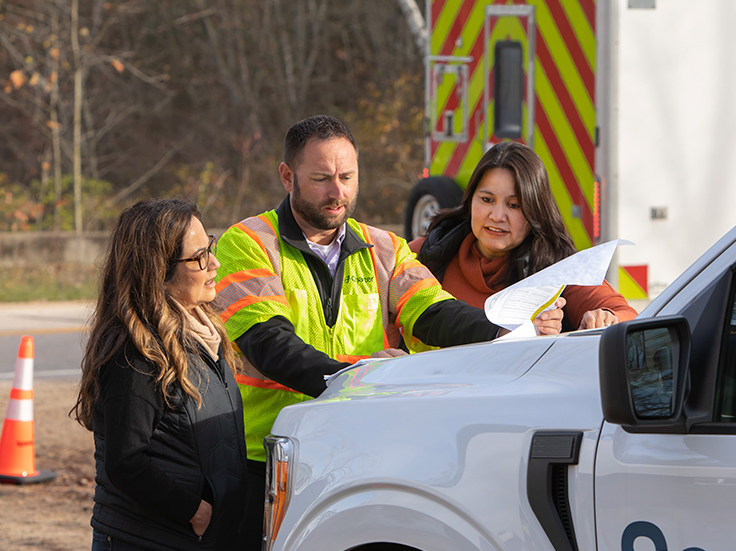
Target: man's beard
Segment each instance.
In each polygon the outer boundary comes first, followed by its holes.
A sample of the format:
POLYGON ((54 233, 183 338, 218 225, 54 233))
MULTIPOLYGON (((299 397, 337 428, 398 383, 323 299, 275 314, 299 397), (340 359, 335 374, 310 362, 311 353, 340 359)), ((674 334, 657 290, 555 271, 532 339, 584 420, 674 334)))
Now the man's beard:
POLYGON ((317 229, 322 230, 330 230, 338 228, 344 224, 354 211, 357 203, 358 191, 357 184, 355 195, 350 203, 338 202, 328 202, 321 205, 315 205, 303 198, 301 194, 296 174, 294 172, 294 182, 292 192, 291 204, 294 211, 300 215, 308 224, 317 229), (338 207, 345 206, 342 214, 336 217, 328 214, 322 210, 325 207, 338 207))

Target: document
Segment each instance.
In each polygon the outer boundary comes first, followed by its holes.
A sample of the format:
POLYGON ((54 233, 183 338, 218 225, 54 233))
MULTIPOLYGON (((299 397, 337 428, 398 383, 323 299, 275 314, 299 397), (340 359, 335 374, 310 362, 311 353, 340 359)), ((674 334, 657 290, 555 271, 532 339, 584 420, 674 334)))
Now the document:
POLYGON ((602 285, 616 247, 622 245, 634 245, 630 240, 617 239, 583 250, 544 269, 489 297, 485 303, 485 314, 491 322, 512 332, 501 338, 513 338, 530 336, 536 334, 536 328, 532 321, 544 311, 553 308, 556 300, 562 293, 566 285, 602 285))

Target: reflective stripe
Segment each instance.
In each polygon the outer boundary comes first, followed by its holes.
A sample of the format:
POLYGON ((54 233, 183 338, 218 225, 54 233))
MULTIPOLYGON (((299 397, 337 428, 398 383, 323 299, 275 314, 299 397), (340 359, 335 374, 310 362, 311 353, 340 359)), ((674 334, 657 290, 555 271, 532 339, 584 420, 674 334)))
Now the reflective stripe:
POLYGON ((262 214, 255 217, 249 218, 235 225, 239 229, 249 235, 260 247, 264 253, 268 256, 275 273, 280 276, 281 268, 281 264, 280 255, 278 249, 278 239, 276 230, 266 214, 262 214))
POLYGON ((6 420, 25 421, 33 421, 33 400, 24 400, 10 399, 7 407, 6 420))
POLYGON ((236 382, 240 385, 242 385, 266 389, 278 390, 288 392, 296 392, 294 390, 284 386, 272 380, 266 378, 262 379, 252 377, 245 375, 239 374, 235 376, 236 382))
POLYGON ((259 302, 275 302, 280 303, 288 307, 288 302, 284 296, 247 296, 233 303, 220 314, 223 323, 226 323, 231 316, 239 312, 243 308, 259 302))
POLYGON ((397 308, 397 321, 401 316, 401 312, 405 304, 420 290, 430 288, 436 285, 436 283, 429 280, 424 279, 417 282, 410 287, 404 294, 399 301, 397 308))
POLYGON ((21 400, 33 400, 33 390, 23 390, 16 388, 11 388, 10 399, 21 400))
POLYGON ((349 355, 337 354, 336 360, 342 362, 347 362, 353 364, 359 361, 359 360, 371 357, 367 355, 349 355))
POLYGON ((24 390, 32 390, 33 386, 33 358, 24 358, 18 357, 16 361, 12 388, 24 390))

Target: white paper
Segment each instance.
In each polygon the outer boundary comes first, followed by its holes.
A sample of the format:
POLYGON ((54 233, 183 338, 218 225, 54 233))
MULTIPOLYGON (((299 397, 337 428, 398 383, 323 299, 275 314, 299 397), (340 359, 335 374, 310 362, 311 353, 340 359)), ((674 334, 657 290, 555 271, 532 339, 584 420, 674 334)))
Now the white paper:
MULTIPOLYGON (((631 241, 617 239, 579 252, 544 269, 489 297, 485 303, 485 314, 491 322, 512 331, 533 320, 543 311, 554 307, 554 302, 567 285, 602 285, 616 247, 620 245, 634 245, 631 241)), ((528 332, 528 326, 524 333, 528 332)))

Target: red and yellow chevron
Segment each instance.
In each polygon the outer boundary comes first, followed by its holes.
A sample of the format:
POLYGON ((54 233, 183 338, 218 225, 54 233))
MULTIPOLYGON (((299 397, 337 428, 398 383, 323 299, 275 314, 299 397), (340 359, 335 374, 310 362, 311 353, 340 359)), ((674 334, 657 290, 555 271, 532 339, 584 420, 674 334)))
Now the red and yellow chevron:
POLYGON ((442 133, 442 113, 454 111, 459 119, 463 107, 467 109, 467 141, 445 141, 429 138, 429 173, 451 176, 464 188, 488 143, 497 143, 500 139, 485 134, 487 128, 493 128, 493 98, 488 103, 487 118, 484 103, 484 89, 493 90, 493 58, 493 45, 502 39, 521 42, 525 58, 531 43, 534 51, 532 80, 525 65, 525 87, 533 83, 533 107, 524 102, 522 142, 531 144, 545 164, 558 206, 578 249, 586 248, 597 242, 598 230, 595 161, 596 0, 430 0, 430 75, 433 56, 450 56, 465 59, 468 67, 467 106, 460 105, 463 95, 458 93, 458 79, 446 79, 432 91, 430 120, 434 121, 434 129, 442 133), (528 17, 496 16, 489 18, 489 41, 485 41, 486 8, 492 5, 534 6, 533 41, 528 35, 528 17), (533 111, 533 136, 527 135, 528 119, 533 111))
POLYGON ((618 277, 618 283, 619 291, 627 300, 648 299, 648 269, 647 265, 639 265, 635 266, 619 266, 618 277))

